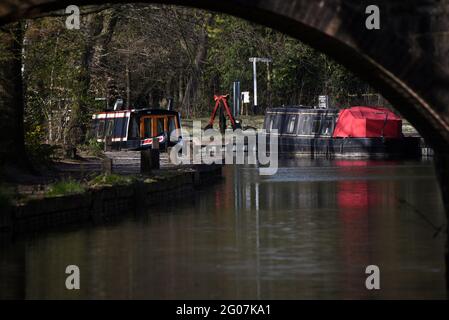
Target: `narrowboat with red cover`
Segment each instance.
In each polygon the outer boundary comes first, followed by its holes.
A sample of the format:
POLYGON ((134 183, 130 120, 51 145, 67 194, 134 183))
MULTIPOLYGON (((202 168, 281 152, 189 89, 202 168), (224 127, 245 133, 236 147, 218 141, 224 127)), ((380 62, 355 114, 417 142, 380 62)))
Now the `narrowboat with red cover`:
POLYGON ((363 106, 356 106, 346 109, 322 109, 300 106, 269 108, 265 114, 264 129, 270 134, 276 134, 272 131, 277 129, 278 141, 278 149, 280 153, 304 154, 314 156, 339 157, 377 158, 417 158, 421 156, 421 137, 405 137, 402 132, 402 119, 392 111, 383 107, 363 106))

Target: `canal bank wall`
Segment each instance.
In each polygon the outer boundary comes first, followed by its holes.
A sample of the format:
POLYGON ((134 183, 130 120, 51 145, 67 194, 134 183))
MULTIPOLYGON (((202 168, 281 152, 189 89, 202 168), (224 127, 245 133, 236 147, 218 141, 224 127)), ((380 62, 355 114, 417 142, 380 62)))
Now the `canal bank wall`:
POLYGON ((124 215, 134 212, 138 212, 152 206, 172 203, 176 199, 191 195, 196 189, 214 182, 222 177, 222 165, 194 165, 163 179, 149 182, 137 181, 127 185, 109 186, 87 190, 85 193, 31 200, 23 204, 10 206, 2 209, 0 216, 0 233, 18 233, 84 222, 98 222, 105 221, 110 217, 124 215))

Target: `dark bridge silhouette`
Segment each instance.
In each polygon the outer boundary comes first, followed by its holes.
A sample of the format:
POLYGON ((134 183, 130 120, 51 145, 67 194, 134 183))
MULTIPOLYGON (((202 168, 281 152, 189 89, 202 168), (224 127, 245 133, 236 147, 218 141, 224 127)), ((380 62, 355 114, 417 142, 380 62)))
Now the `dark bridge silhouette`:
MULTIPOLYGON (((266 25, 295 37, 332 57, 379 90, 420 132, 437 149, 446 149, 449 143, 449 1, 410 0, 404 1, 379 0, 375 1, 380 9, 380 30, 368 30, 364 24, 368 16, 364 9, 374 1, 345 0, 197 0, 141 1, 142 2, 179 4, 214 10, 231 14, 266 25)), ((26 17, 30 17, 57 9, 63 9, 75 1, 55 0, 3 0, 0 6, 0 24, 26 17)), ((128 1, 79 0, 75 2, 80 5, 85 4, 119 2, 134 2, 128 1)))
MULTIPOLYGON (((290 35, 308 44, 338 61, 380 91, 418 130, 436 151, 436 162, 446 208, 449 204, 449 0, 409 0, 405 1, 379 0, 374 1, 358 0, 166 0, 142 0, 138 2, 164 3, 191 6, 230 14, 268 26, 290 35), (380 9, 380 30, 368 30, 364 24, 368 16, 365 12, 366 6, 376 4, 380 9)), ((26 17, 31 17, 57 9, 62 9, 74 2, 78 5, 136 1, 98 0, 80 0, 76 1, 56 0, 2 0, 0 7, 0 25, 26 17)))

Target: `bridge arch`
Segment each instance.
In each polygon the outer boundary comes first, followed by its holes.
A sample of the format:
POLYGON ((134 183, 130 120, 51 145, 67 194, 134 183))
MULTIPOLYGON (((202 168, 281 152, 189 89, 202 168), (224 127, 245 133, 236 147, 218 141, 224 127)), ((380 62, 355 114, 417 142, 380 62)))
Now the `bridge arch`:
MULTIPOLYGON (((368 30, 365 25, 367 15, 364 10, 372 2, 364 0, 263 0, 150 0, 141 2, 181 5, 216 11, 229 14, 267 26, 292 36, 333 58, 378 90, 411 122, 436 150, 449 150, 449 59, 445 59, 449 54, 449 2, 429 4, 429 1, 416 0, 399 3, 386 0, 378 0, 377 4, 380 10, 380 30, 368 30)), ((0 25, 26 17, 31 17, 44 14, 53 10, 62 9, 73 3, 66 0, 37 0, 26 2, 19 0, 5 0, 0 5, 0 25)), ((77 5, 136 2, 127 0, 78 0, 77 5)))
MULTIPOLYGON (((148 3, 158 3, 180 5, 226 13, 267 26, 294 37, 333 58, 378 90, 394 105, 396 109, 412 123, 436 151, 436 165, 447 216, 449 217, 449 0, 436 1, 428 0, 395 1, 387 0, 376 0, 376 5, 380 8, 380 30, 368 30, 365 26, 367 15, 364 9, 373 2, 366 0, 159 0, 142 0, 138 1, 126 0, 3 0, 0 4, 0 26, 24 18, 30 18, 75 4, 80 5, 135 2, 148 3)), ((449 289, 449 242, 446 251, 446 284, 449 289)))

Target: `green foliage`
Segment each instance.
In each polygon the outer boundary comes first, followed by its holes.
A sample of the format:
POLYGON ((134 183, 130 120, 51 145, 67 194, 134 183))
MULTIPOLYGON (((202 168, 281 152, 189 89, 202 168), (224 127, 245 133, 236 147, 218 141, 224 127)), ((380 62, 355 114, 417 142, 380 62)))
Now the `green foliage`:
POLYGON ((45 196, 53 197, 69 195, 75 194, 79 194, 85 192, 85 188, 79 181, 75 181, 75 180, 70 179, 65 181, 60 181, 50 186, 48 191, 45 196))
POLYGON ((257 63, 258 78, 259 106, 269 106, 287 104, 293 104, 316 105, 318 95, 328 94, 334 106, 347 106, 348 100, 346 95, 365 93, 371 90, 368 86, 343 67, 324 55, 297 40, 264 27, 253 24, 240 19, 223 15, 216 15, 213 28, 209 31, 211 47, 209 53, 205 75, 210 82, 219 75, 219 86, 215 91, 230 92, 233 81, 240 80, 242 89, 252 92, 252 64, 248 61, 248 57, 269 57, 273 60, 269 70, 264 63, 257 63))
POLYGON ((82 32, 72 32, 64 27, 64 18, 43 18, 29 21, 26 34, 24 64, 24 75, 26 104, 25 109, 25 127, 27 131, 39 125, 46 128, 42 130, 43 138, 51 144, 57 143, 61 144, 67 141, 67 129, 70 110, 74 110, 79 101, 87 98, 80 94, 82 85, 80 81, 80 70, 79 66, 82 52, 83 36, 82 32))
POLYGON ((118 185, 128 185, 136 181, 136 178, 132 176, 127 176, 112 174, 103 174, 95 177, 87 183, 91 187, 113 186, 118 185))
POLYGON ((25 144, 28 156, 30 160, 34 165, 41 166, 49 166, 56 158, 56 154, 59 147, 54 145, 44 144, 41 142, 44 141, 44 134, 42 126, 38 125, 31 129, 26 131, 25 136, 25 144))
POLYGON ((96 138, 91 138, 89 139, 88 139, 85 145, 87 153, 97 157, 99 157, 103 156, 104 144, 103 142, 98 142, 96 138))
MULTIPOLYGON (((127 4, 114 6, 110 9, 83 17, 86 22, 81 30, 74 32, 65 28, 63 18, 43 18, 28 22, 25 41, 24 74, 26 93, 25 125, 27 132, 41 125, 41 141, 45 140, 50 144, 65 144, 76 145, 84 140, 84 129, 88 127, 91 115, 103 107, 107 102, 97 102, 94 98, 106 98, 110 105, 113 97, 120 96, 126 98, 129 90, 131 107, 156 106, 161 97, 174 97, 175 107, 185 115, 197 117, 210 114, 213 103, 213 95, 230 93, 233 81, 240 80, 242 91, 253 91, 252 64, 247 60, 251 57, 272 57, 272 64, 257 63, 259 106, 266 107, 287 104, 317 105, 317 95, 326 94, 330 96, 332 106, 345 107, 352 103, 348 96, 374 92, 369 86, 334 61, 297 40, 268 28, 230 16, 175 6, 127 4), (116 24, 110 23, 114 16, 118 19, 116 24), (205 45, 204 56, 198 50, 205 45), (202 56, 201 61, 195 61, 198 56, 202 56), (206 41, 200 36, 207 34, 206 41)), ((99 155, 100 146, 89 140, 86 147, 99 155)))

